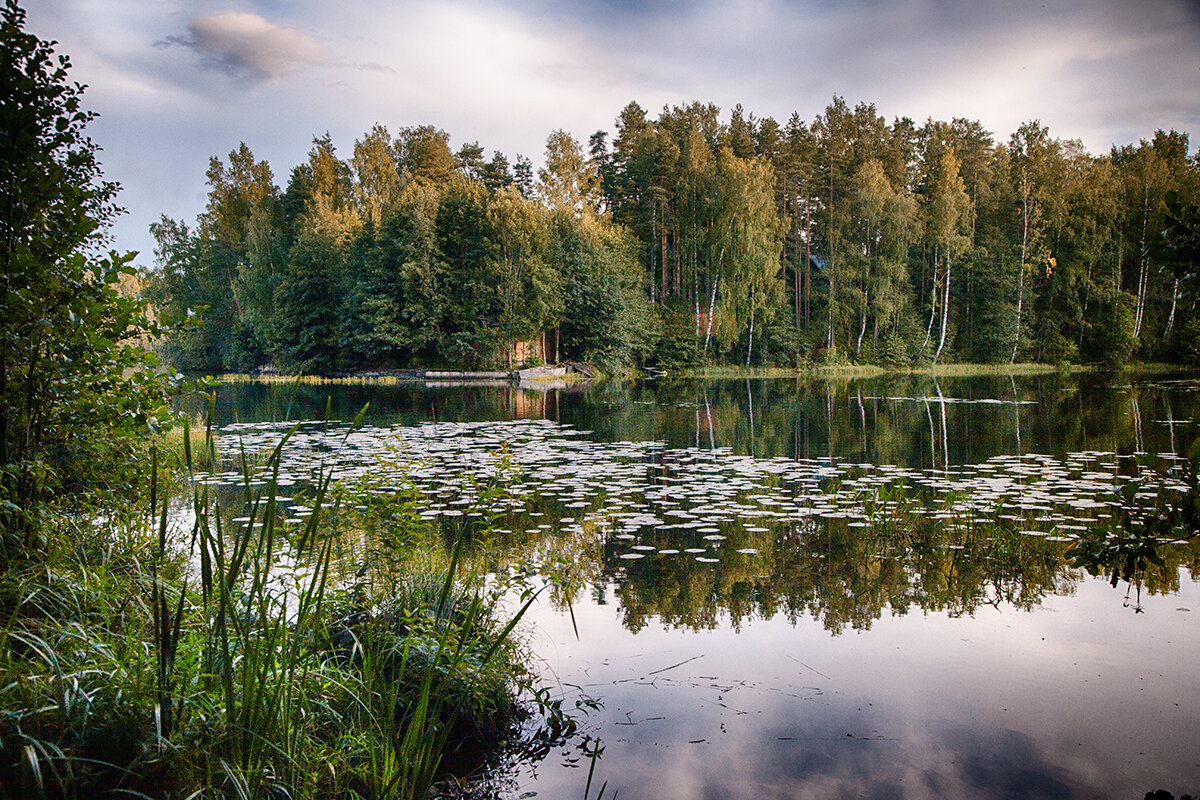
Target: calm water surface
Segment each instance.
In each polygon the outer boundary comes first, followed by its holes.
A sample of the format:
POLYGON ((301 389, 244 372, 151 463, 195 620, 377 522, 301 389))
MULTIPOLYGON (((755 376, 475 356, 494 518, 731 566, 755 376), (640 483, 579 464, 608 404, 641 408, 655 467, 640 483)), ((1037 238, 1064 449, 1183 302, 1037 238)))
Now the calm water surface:
MULTIPOLYGON (((1135 472, 1131 453, 1177 451, 1200 408, 1200 378, 1050 377, 966 379, 895 378, 826 382, 779 380, 681 381, 559 389, 433 385, 293 387, 280 384, 225 384, 219 390, 217 412, 224 435, 253 438, 269 421, 324 418, 349 420, 369 401, 360 453, 400 432, 406 453, 422 457, 431 496, 449 485, 452 471, 484 471, 499 442, 511 442, 529 500, 510 505, 506 526, 540 531, 542 550, 564 557, 579 570, 585 586, 571 599, 578 636, 559 593, 535 608, 529 633, 543 676, 570 698, 586 694, 604 703, 583 724, 603 745, 591 789, 630 798, 1139 798, 1153 788, 1195 793, 1200 787, 1200 589, 1192 576, 1200 561, 1194 548, 1175 551, 1138 593, 1066 568, 1061 552, 1075 531, 1105 517, 1104 492, 1135 472), (885 498, 900 485, 936 500, 923 515, 895 520, 885 498), (957 509, 955 519, 938 518, 949 503, 957 509)), ((502 797, 583 797, 589 763, 570 748, 494 780, 502 797)), ((432 499, 426 517, 440 519, 432 499)))

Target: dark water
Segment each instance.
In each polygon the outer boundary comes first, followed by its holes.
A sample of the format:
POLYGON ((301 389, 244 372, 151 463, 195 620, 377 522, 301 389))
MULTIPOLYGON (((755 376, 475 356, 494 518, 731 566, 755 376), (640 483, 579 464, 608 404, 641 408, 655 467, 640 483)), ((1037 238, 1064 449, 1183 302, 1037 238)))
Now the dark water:
MULTIPOLYGON (((351 419, 369 402, 364 424, 374 429, 494 420, 550 420, 536 426, 452 429, 436 441, 456 443, 443 471, 510 434, 529 452, 555 452, 530 483, 569 475, 558 494, 508 517, 511 529, 544 527, 528 547, 557 555, 583 580, 567 615, 560 591, 534 610, 530 638, 539 671, 568 697, 593 696, 605 705, 583 724, 603 745, 590 792, 638 799, 838 797, 1139 798, 1152 789, 1197 793, 1200 781, 1200 591, 1193 577, 1200 561, 1195 547, 1179 549, 1138 587, 1111 586, 1066 565, 1062 553, 1073 534, 1107 513, 1087 504, 1135 470, 1130 453, 1176 451, 1186 443, 1186 422, 1200 414, 1200 379, 1048 376, 964 379, 899 378, 825 382, 758 380, 659 382, 548 390, 471 386, 300 386, 228 383, 218 392, 218 423, 320 418, 351 419), (896 518, 855 480, 894 474, 935 497, 957 497, 959 520, 979 503, 998 524, 938 520, 936 512, 896 518), (693 528, 671 524, 670 512, 690 510, 693 528), (589 482, 600 484, 572 510, 569 503, 589 482), (482 445, 462 441, 482 430, 482 445)), ((503 797, 583 797, 589 763, 571 746, 539 763, 495 778, 495 791, 503 797)))
POLYGON ((332 385, 293 385, 285 383, 236 383, 223 385, 218 397, 217 422, 331 418, 350 421, 368 403, 367 424, 411 425, 429 421, 462 421, 545 418, 593 431, 598 441, 659 440, 673 447, 723 447, 760 457, 828 457, 923 468, 979 462, 997 454, 1052 453, 1095 450, 1116 453, 1177 451, 1185 424, 1200 404, 1200 378, 1176 376, 1135 380, 1110 375, 1048 376, 993 376, 936 380, 923 376, 820 381, 776 379, 614 382, 598 386, 545 389, 454 384, 332 385))

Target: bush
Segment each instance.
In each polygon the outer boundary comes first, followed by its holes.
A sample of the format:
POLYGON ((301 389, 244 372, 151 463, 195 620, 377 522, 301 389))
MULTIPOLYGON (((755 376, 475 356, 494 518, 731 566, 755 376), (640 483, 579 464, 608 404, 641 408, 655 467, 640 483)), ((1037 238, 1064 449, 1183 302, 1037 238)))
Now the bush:
POLYGON ((667 371, 685 369, 701 365, 705 359, 702 347, 695 334, 694 321, 688 314, 665 309, 661 313, 661 333, 650 360, 651 365, 667 371))
POLYGON ((1086 320, 1083 356, 1090 361, 1098 361, 1110 367, 1118 367, 1128 364, 1133 357, 1137 342, 1133 334, 1134 320, 1133 298, 1127 293, 1112 292, 1097 298, 1086 320))
MULTIPOLYGON (((529 685, 512 632, 517 620, 497 616, 498 588, 484 591, 459 568, 457 557, 422 556, 408 491, 347 516, 393 557, 382 561, 386 582, 371 569, 363 585, 334 590, 333 545, 338 529, 321 521, 323 512, 340 527, 347 517, 332 512, 343 502, 362 507, 368 485, 331 488, 327 479, 313 487, 311 521, 301 531, 279 525, 273 507, 281 444, 266 461, 268 478, 260 496, 245 496, 254 525, 217 528, 218 511, 200 486, 189 503, 202 510, 179 550, 155 491, 136 513, 108 514, 109 524, 63 517, 41 564, 0 571, 0 601, 9 609, 0 643, 0 686, 5 686, 4 714, 0 715, 0 797, 68 798, 127 793, 143 796, 343 796, 424 798, 435 780, 448 742, 497 739, 520 718, 517 688, 529 685), (187 564, 200 564, 199 575, 186 582, 187 564), (287 564, 299 569, 293 584, 287 564)), ((187 469, 212 470, 207 454, 203 465, 184 461, 187 469)), ((152 467, 146 485, 162 483, 152 467)))
POLYGON ((4 311, 0 319, 0 507, 0 559, 37 554, 37 507, 68 489, 97 489, 111 480, 112 468, 128 468, 130 455, 145 434, 169 423, 164 385, 155 373, 156 358, 141 347, 141 341, 157 332, 142 303, 118 291, 123 278, 132 275, 131 254, 96 256, 106 225, 118 211, 113 201, 117 186, 102 179, 94 145, 83 131, 95 115, 80 109, 82 87, 68 81, 69 59, 53 54, 52 44, 24 32, 25 12, 9 0, 0 14, 0 38, 4 51, 0 117, 5 140, 5 156, 0 161, 0 200, 7 212, 0 230, 4 311))

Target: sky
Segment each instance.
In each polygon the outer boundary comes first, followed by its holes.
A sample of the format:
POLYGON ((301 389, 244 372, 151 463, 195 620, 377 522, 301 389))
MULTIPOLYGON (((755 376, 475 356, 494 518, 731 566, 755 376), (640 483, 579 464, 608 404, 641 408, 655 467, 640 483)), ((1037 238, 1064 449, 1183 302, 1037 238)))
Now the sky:
POLYGON ((539 162, 549 132, 562 128, 584 142, 596 130, 614 131, 614 118, 632 100, 655 116, 666 105, 708 102, 785 122, 794 113, 811 122, 837 94, 851 104, 870 102, 887 119, 977 119, 1002 142, 1025 120, 1040 120, 1056 138, 1079 139, 1092 154, 1150 137, 1159 129, 1187 131, 1200 142, 1200 0, 647 0, 441 0, 437 2, 337 0, 26 0, 27 30, 57 44, 72 60, 71 78, 88 85, 84 105, 100 114, 88 132, 101 148, 105 177, 124 186, 119 201, 128 211, 114 226, 112 248, 141 251, 136 264, 152 266, 153 240, 147 228, 163 215, 192 222, 206 203, 205 173, 210 156, 225 156, 243 141, 270 166, 282 188, 292 167, 305 161, 314 136, 329 132, 343 158, 377 121, 394 131, 428 123, 449 132, 453 149, 467 141, 539 162))

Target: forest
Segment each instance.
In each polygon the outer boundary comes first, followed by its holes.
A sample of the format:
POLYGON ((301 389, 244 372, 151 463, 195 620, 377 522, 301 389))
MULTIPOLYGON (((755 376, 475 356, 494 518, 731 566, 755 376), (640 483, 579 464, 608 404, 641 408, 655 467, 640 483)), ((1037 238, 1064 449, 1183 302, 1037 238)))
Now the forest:
POLYGON ((616 139, 550 134, 544 168, 469 144, 453 152, 443 130, 373 128, 343 161, 326 134, 280 190, 271 169, 243 145, 209 165, 209 205, 193 225, 164 218, 156 226, 158 269, 138 275, 133 254, 108 251, 119 186, 105 177, 72 60, 26 28, 18 0, 4 0, 0 15, 0 591, 0 798, 384 798, 617 796, 617 786, 661 786, 669 748, 735 776, 741 788, 780 781, 830 753, 847 774, 923 769, 903 748, 880 760, 868 724, 903 733, 962 718, 952 735, 983 746, 963 762, 1012 764, 1011 787, 1052 786, 1054 795, 1117 796, 1113 781, 1193 775, 1195 727, 1187 606, 1200 538, 1200 446, 1182 421, 1194 418, 1195 380, 1081 381, 1067 372, 944 394, 936 376, 888 376, 892 390, 853 380, 602 381, 554 391, 475 385, 427 398, 418 382, 347 382, 336 395, 304 382, 179 378, 155 349, 189 370, 346 372, 428 365, 494 366, 576 358, 606 368, 877 362, 1196 359, 1197 165, 1182 134, 1168 132, 1099 159, 1031 124, 1004 146, 972 123, 886 126, 871 107, 835 102, 811 124, 778 124, 704 106, 664 110, 656 122, 631 103, 618 118, 616 139), (770 636, 829 672, 762 650, 765 680, 667 674, 695 658, 651 671, 605 623, 618 610, 624 630, 691 629, 689 647, 745 670, 750 620, 787 622, 770 636), (1105 615, 1085 572, 1130 591, 1162 592, 1139 634, 1105 615), (907 615, 922 626, 869 650, 861 636, 839 661, 805 621, 834 634, 907 615), (993 728, 998 696, 983 683, 1019 684, 1052 721, 1012 740, 1020 706, 993 728), (1077 763, 1125 765, 1182 741, 1136 774, 1071 777, 1077 763), (714 744, 739 739, 749 747, 695 749, 686 725, 704 704, 714 744), (555 643, 523 620, 542 592, 565 638, 555 643), (633 709, 689 746, 628 738, 633 709), (911 695, 914 705, 879 723, 843 711, 911 695), (1024 757, 1079 730, 1068 768, 1024 757), (625 704, 622 687, 683 698, 668 724, 642 695, 625 704), (781 738, 767 715, 776 705, 808 726, 781 738), (598 694, 544 655, 560 647, 598 694), (1125 725, 1118 758, 1091 743, 1125 725), (570 792, 531 782, 558 769, 570 792), (644 677, 597 678, 614 662, 644 677), (600 657, 566 649, 584 640, 603 643, 600 657), (725 737, 724 712, 753 724, 725 737), (724 619, 742 639, 722 656, 724 619), (785 753, 763 768, 746 752, 785 753), (636 772, 642 750, 656 773, 636 772))
POLYGON ((242 143, 224 159, 209 160, 207 207, 193 224, 164 217, 151 228, 157 244, 145 294, 164 318, 184 320, 163 347, 169 360, 181 369, 211 373, 269 370, 323 374, 445 366, 480 368, 581 360, 615 372, 637 366, 675 369, 710 364, 783 366, 873 364, 898 368, 951 363, 1125 364, 1200 361, 1200 330, 1193 230, 1200 190, 1200 154, 1190 156, 1188 134, 1167 130, 1100 156, 1030 120, 1003 142, 970 119, 886 122, 871 103, 852 106, 838 96, 809 123, 795 114, 784 124, 734 108, 726 120, 712 103, 663 108, 656 120, 634 101, 618 113, 614 136, 599 130, 584 144, 562 129, 548 135, 542 168, 471 142, 453 151, 448 133, 431 126, 370 128, 343 159, 328 134, 314 138, 307 162, 292 168, 281 190, 270 166, 242 143))

